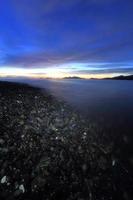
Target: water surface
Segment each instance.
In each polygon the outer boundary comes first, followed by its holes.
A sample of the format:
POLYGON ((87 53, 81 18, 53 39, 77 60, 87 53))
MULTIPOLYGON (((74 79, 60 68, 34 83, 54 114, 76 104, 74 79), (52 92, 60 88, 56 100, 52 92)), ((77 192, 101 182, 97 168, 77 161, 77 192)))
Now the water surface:
POLYGON ((55 96, 60 99, 63 99, 75 109, 87 118, 87 119, 97 121, 103 121, 107 124, 112 124, 118 126, 123 126, 129 129, 131 129, 133 122, 133 81, 117 80, 78 80, 74 79, 68 80, 42 80, 22 79, 7 79, 13 81, 29 83, 29 84, 43 88, 45 88, 51 92, 55 96))

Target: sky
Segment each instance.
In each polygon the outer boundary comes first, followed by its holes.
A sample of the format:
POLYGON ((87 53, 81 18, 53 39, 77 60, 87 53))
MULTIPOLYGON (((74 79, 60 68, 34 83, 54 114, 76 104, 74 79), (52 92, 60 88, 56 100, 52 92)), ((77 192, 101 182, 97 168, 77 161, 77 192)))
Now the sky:
POLYGON ((95 78, 110 77, 123 74, 124 75, 133 74, 133 0, 49 0, 0 0, 0 77, 11 76, 22 76, 38 78, 38 77, 45 78, 45 77, 60 78, 68 76, 77 76, 85 78, 95 78))

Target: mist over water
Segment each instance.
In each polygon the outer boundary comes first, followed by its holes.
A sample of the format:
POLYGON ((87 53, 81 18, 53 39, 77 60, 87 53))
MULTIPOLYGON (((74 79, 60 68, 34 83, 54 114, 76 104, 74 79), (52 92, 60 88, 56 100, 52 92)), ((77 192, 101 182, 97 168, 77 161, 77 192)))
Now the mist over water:
POLYGON ((102 120, 107 123, 112 123, 118 125, 118 124, 124 126, 128 125, 128 129, 132 124, 133 120, 133 81, 111 80, 77 80, 73 79, 67 80, 53 80, 55 79, 45 80, 19 79, 15 78, 15 79, 10 78, 1 80, 5 80, 18 82, 27 83, 31 85, 47 89, 52 94, 58 98, 64 100, 69 104, 75 109, 90 120, 98 121, 102 120))

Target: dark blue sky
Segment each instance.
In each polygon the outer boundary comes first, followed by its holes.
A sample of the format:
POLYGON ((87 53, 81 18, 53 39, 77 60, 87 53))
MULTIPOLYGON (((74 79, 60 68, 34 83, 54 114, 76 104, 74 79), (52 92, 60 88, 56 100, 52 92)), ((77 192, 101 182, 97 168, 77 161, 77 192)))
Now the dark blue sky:
POLYGON ((8 75, 8 68, 13 70, 17 68, 26 70, 33 69, 37 73, 47 73, 48 69, 58 69, 59 72, 68 73, 73 75, 78 74, 112 74, 119 73, 117 74, 133 73, 133 0, 49 0, 0 0, 0 11, 0 66, 1 74, 5 69, 8 75))

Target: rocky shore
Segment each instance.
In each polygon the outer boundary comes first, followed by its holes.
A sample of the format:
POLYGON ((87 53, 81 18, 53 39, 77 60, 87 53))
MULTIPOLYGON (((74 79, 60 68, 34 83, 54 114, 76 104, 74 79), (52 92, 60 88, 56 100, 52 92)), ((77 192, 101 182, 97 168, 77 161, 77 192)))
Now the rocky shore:
POLYGON ((88 125, 84 119, 63 102, 59 101, 48 93, 37 88, 33 88, 27 85, 23 85, 14 83, 0 82, 0 200, 12 200, 16 199, 25 200, 37 199, 42 200, 102 200, 121 199, 130 200, 132 193, 132 186, 130 183, 130 177, 128 180, 123 169, 118 165, 113 153, 114 149, 114 143, 106 138, 104 134, 99 138, 97 134, 98 127, 93 124, 88 125), (123 180, 125 180, 125 184, 124 186, 123 180), (128 187, 126 182, 126 181, 128 181, 128 187))

